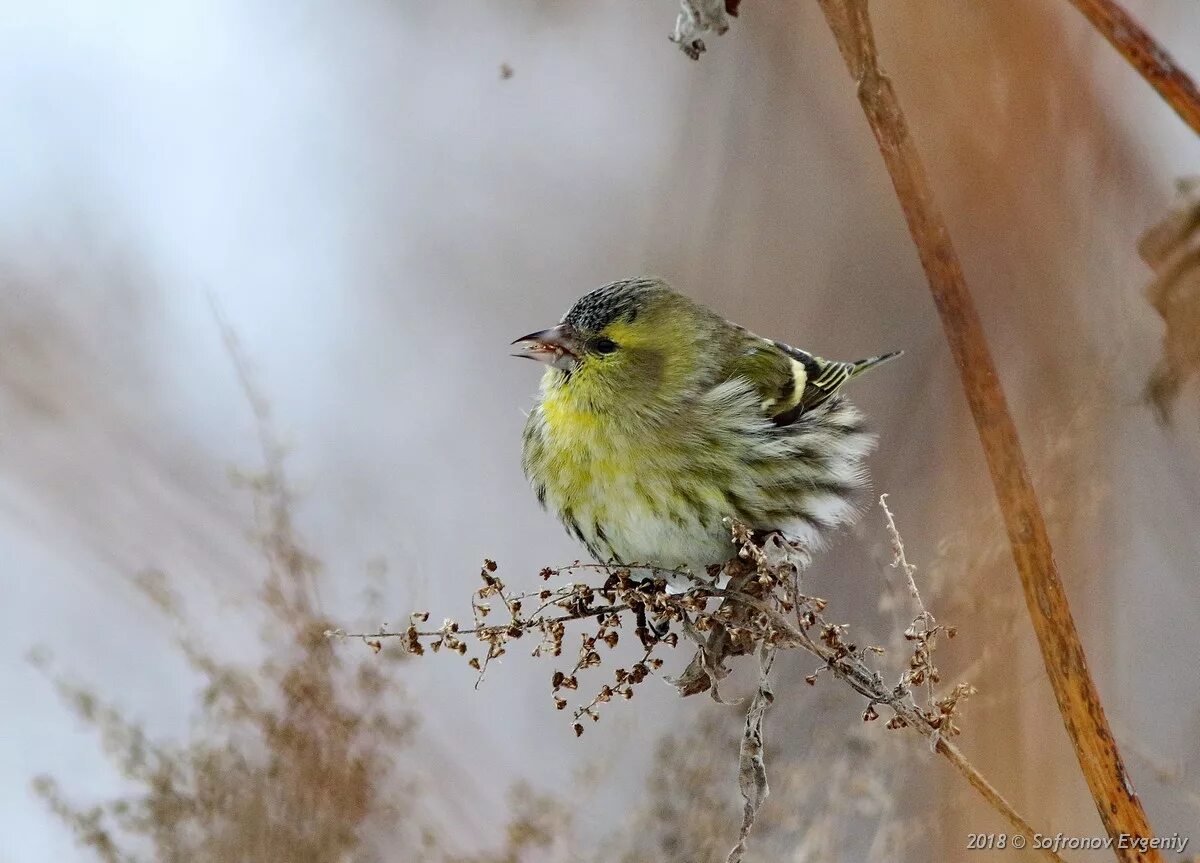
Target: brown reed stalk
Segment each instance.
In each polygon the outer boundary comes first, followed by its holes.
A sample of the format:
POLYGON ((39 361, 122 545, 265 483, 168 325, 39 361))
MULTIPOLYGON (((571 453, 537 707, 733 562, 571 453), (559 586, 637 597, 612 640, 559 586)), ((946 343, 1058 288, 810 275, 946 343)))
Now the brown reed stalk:
MULTIPOLYGON (((1033 625, 1065 727, 1107 833, 1116 840, 1123 834, 1147 838, 1154 835, 1122 762, 1090 672, 1053 555, 1046 527, 984 331, 944 220, 938 208, 893 85, 879 64, 866 0, 818 0, 857 89, 857 95, 881 151, 930 286, 984 450, 1033 625)), ((1118 859, 1126 861, 1160 861, 1158 851, 1115 848, 1118 859)))
POLYGON ((1159 94, 1194 132, 1200 135, 1200 91, 1195 83, 1162 46, 1123 8, 1114 0, 1068 0, 1107 40, 1159 94))

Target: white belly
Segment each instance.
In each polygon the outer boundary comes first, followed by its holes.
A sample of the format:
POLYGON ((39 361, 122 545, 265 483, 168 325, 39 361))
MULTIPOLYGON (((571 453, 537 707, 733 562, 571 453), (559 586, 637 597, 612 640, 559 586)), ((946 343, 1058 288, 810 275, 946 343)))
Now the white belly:
POLYGON ((734 551, 729 528, 716 518, 712 524, 688 521, 681 524, 665 515, 666 509, 659 510, 648 507, 633 507, 609 514, 610 526, 604 526, 604 533, 615 556, 625 563, 643 563, 666 569, 690 570, 694 575, 703 576, 708 565, 724 563, 734 551))

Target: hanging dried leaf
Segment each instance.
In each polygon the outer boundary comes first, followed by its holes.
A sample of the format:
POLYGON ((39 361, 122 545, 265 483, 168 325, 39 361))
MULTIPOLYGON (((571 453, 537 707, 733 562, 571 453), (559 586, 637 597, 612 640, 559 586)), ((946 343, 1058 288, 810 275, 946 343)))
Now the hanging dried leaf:
POLYGON ((728 651, 728 640, 723 626, 715 625, 706 636, 698 631, 689 621, 685 620, 680 623, 682 631, 697 644, 697 652, 679 677, 666 679, 684 697, 708 691, 716 703, 729 704, 721 697, 717 683, 731 672, 723 663, 728 651))
POLYGON ((1200 370, 1200 177, 1191 177, 1178 182, 1179 198, 1177 205, 1165 219, 1147 231, 1139 241, 1139 253, 1157 275, 1147 288, 1148 299, 1163 318, 1166 326, 1163 356, 1147 383, 1146 398, 1155 408, 1162 423, 1169 421, 1171 411, 1186 381, 1200 370))
POLYGON ((774 698, 770 685, 769 675, 775 654, 774 649, 763 645, 759 651, 760 673, 759 686, 747 712, 739 754, 739 785, 744 803, 743 820, 737 845, 730 851, 726 863, 740 863, 745 853, 747 840, 753 827, 759 810, 769 793, 765 764, 765 752, 763 732, 764 715, 774 698))
POLYGON ((727 13, 736 14, 736 9, 740 0, 680 0, 680 11, 678 15, 674 32, 670 37, 690 59, 697 60, 706 49, 702 36, 710 31, 720 35, 725 33, 729 27, 727 13))

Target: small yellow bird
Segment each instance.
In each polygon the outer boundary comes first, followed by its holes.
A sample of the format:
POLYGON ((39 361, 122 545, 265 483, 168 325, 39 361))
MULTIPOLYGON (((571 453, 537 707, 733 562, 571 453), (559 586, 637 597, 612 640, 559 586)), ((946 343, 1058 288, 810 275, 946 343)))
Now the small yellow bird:
POLYGON ((845 382, 898 355, 894 353, 853 362, 830 362, 780 342, 761 338, 651 278, 635 278, 606 285, 580 297, 556 327, 520 337, 521 355, 547 363, 538 403, 528 417, 523 436, 523 467, 540 503, 554 512, 597 561, 683 570, 702 577, 708 566, 728 560, 735 551, 725 519, 730 517, 757 530, 779 531, 816 548, 826 531, 853 520, 857 511, 853 494, 866 484, 863 460, 874 444, 860 413, 837 393, 845 382))

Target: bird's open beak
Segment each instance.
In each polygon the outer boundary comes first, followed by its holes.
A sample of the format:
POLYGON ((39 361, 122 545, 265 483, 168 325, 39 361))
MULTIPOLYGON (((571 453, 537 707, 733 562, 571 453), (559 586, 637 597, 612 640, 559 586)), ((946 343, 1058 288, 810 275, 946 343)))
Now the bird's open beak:
POLYGON ((582 343, 572 327, 568 324, 561 324, 553 328, 529 334, 514 340, 513 345, 521 345, 521 351, 511 355, 530 358, 550 365, 565 371, 570 371, 579 363, 583 348, 582 343))

